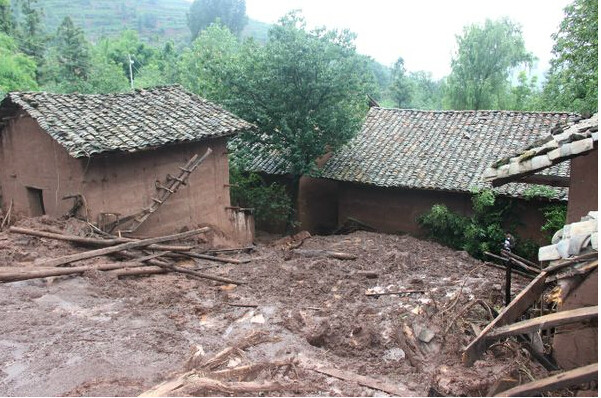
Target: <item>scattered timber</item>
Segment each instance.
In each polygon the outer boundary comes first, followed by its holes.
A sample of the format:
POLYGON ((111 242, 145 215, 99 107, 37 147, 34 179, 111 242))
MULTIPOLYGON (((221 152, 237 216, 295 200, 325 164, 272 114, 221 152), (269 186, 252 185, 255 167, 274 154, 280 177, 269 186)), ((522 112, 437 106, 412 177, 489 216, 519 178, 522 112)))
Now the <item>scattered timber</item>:
POLYGON ((485 327, 479 336, 470 343, 463 353, 463 363, 467 366, 471 366, 481 355, 488 347, 490 343, 488 339, 488 335, 494 328, 506 325, 513 322, 527 310, 540 296, 543 292, 545 287, 545 280, 547 276, 547 272, 543 271, 524 288, 515 298, 511 303, 504 308, 494 320, 485 327))
POLYGON ((513 253, 503 250, 501 250, 501 253, 512 263, 522 268, 535 274, 536 275, 540 273, 541 269, 540 268, 536 268, 520 260, 522 258, 516 255, 513 255, 513 253))
POLYGON ((543 269, 544 272, 550 273, 555 272, 566 267, 588 260, 594 259, 598 259, 598 253, 597 251, 585 254, 575 257, 571 258, 566 261, 558 263, 543 269))
MULTIPOLYGON (((74 235, 67 235, 16 227, 11 227, 8 232, 58 240, 67 241, 84 245, 107 247, 123 243, 140 241, 138 239, 119 237, 121 238, 116 237, 111 239, 99 239, 82 237, 74 235)), ((195 246, 177 245, 171 245, 154 244, 147 246, 147 249, 161 251, 185 251, 192 250, 195 246)))
POLYGON ((192 270, 186 268, 173 265, 160 265, 159 266, 172 271, 180 273, 187 274, 193 276, 197 278, 206 279, 220 282, 228 284, 238 285, 242 285, 244 283, 242 282, 218 276, 203 273, 192 270))
MULTIPOLYGON (((521 271, 522 270, 514 269, 512 267, 512 273, 531 279, 532 279, 536 276, 530 273, 521 271)), ((502 270, 506 270, 506 266, 501 265, 486 261, 488 262, 484 262, 485 265, 493 267, 502 270)))
POLYGON ((120 269, 109 271, 107 271, 107 274, 116 276, 117 277, 140 276, 145 276, 159 274, 164 274, 170 272, 170 271, 164 268, 156 266, 142 266, 144 267, 128 268, 120 269))
POLYGON ((71 275, 82 274, 89 271, 108 271, 128 268, 141 267, 145 266, 144 262, 158 256, 158 254, 137 259, 137 261, 131 262, 126 262, 114 264, 104 264, 93 266, 69 267, 58 268, 56 267, 48 267, 22 268, 10 267, 6 270, 0 270, 0 282, 12 282, 50 277, 71 275))
POLYGON ((363 276, 369 279, 374 279, 378 278, 378 273, 374 271, 358 271, 357 270, 356 275, 363 276))
POLYGON ((319 366, 309 367, 308 369, 342 380, 351 382, 355 382, 362 386, 381 391, 396 396, 415 396, 412 392, 398 384, 393 385, 370 377, 364 376, 346 371, 339 370, 334 368, 330 368, 319 366))
POLYGON ((507 257, 509 257, 519 261, 530 266, 534 268, 539 268, 539 265, 516 254, 512 252, 504 250, 501 250, 501 253, 507 257))
POLYGON ((512 388, 501 393, 495 396, 503 397, 522 396, 530 396, 539 395, 544 392, 578 385, 590 382, 594 380, 598 380, 598 363, 589 365, 558 374, 550 377, 538 380, 512 388))
POLYGON ((325 257, 337 259, 342 260, 354 260, 358 257, 349 253, 317 249, 292 249, 291 253, 304 257, 309 257, 307 258, 316 257, 325 257))
POLYGON ((592 306, 590 307, 584 307, 572 310, 562 311, 555 313, 534 318, 504 326, 496 329, 489 333, 488 338, 493 339, 498 339, 509 336, 533 332, 535 331, 548 329, 567 324, 580 322, 590 320, 598 317, 598 306, 592 306))
POLYGON ((254 304, 238 303, 227 303, 228 306, 235 307, 251 308, 255 308, 259 306, 258 304, 254 304))
POLYGON ((172 235, 145 239, 137 241, 128 242, 105 248, 83 252, 52 259, 36 264, 38 266, 54 267, 77 261, 96 257, 136 248, 146 247, 152 244, 186 238, 197 235, 201 233, 205 233, 211 230, 207 227, 172 235))

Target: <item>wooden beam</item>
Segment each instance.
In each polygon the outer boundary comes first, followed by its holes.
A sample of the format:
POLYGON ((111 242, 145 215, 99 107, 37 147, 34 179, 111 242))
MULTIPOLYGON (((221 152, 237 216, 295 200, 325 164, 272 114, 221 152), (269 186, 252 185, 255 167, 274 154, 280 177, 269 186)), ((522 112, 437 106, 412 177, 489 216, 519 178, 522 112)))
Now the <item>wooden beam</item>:
MULTIPOLYGON (((57 240, 67 241, 84 245, 99 246, 103 247, 116 245, 122 243, 137 241, 140 239, 117 237, 110 239, 102 239, 90 238, 73 235, 61 234, 16 227, 11 227, 8 232, 57 240)), ((151 250, 170 251, 187 251, 193 249, 195 246, 153 244, 148 246, 147 249, 151 250)))
POLYGON ((130 242, 128 242, 105 248, 88 251, 65 256, 44 261, 40 263, 36 264, 36 266, 40 266, 53 267, 81 260, 92 258, 125 250, 148 246, 152 244, 158 243, 191 237, 199 234, 208 232, 211 228, 206 227, 194 230, 172 235, 146 239, 130 242))
POLYGON ((556 187, 570 187, 570 178, 568 177, 547 175, 537 174, 527 176, 519 180, 520 183, 535 184, 540 185, 544 185, 556 187))
POLYGON ((595 252, 588 253, 575 257, 568 259, 567 260, 547 267, 542 270, 548 273, 552 273, 569 266, 582 262, 593 259, 598 259, 598 251, 593 251, 595 252))
POLYGON ((535 331, 548 329, 562 325, 584 321, 598 317, 598 306, 580 308, 573 310, 563 311, 530 319, 501 327, 494 330, 488 334, 488 339, 498 339, 519 334, 529 333, 535 331))
POLYGON ((493 321, 481 332, 479 336, 470 343, 463 353, 463 363, 467 366, 471 366, 489 346, 488 335, 493 329, 513 322, 527 310, 540 296, 543 292, 545 287, 546 272, 541 272, 537 277, 530 282, 516 297, 509 305, 505 307, 493 321))
POLYGON ((501 397, 524 396, 531 396, 540 394, 540 393, 578 385, 596 380, 598 380, 598 363, 593 364, 578 368, 565 372, 546 378, 538 380, 512 388, 501 393, 495 396, 501 397))

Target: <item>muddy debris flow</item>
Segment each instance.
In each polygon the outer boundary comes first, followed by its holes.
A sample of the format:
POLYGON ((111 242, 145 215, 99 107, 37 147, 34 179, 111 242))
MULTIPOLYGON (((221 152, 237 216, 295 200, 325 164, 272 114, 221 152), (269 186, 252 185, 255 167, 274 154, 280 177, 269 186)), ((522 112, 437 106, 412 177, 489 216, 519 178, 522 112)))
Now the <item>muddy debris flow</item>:
MULTIPOLYGON (((178 260, 177 266, 202 270, 221 277, 245 282, 238 286, 170 272, 146 276, 120 277, 113 271, 87 271, 83 275, 52 277, 1 284, 0 396, 131 396, 168 391, 168 395, 305 396, 469 395, 480 396, 493 392, 504 378, 531 380, 548 374, 516 343, 505 341, 494 346, 471 368, 461 365, 461 351, 492 318, 489 309, 502 307, 504 272, 471 258, 468 254, 405 235, 392 235, 358 231, 345 235, 303 237, 301 244, 277 243, 265 235, 254 251, 225 252, 214 255, 241 260, 239 264, 216 262, 198 258, 178 260), (320 253, 342 253, 349 256, 345 260, 320 253)), ((37 262, 86 250, 68 242, 4 232, 0 233, 0 267, 34 267, 37 262)), ((90 234, 88 225, 73 219, 62 221, 43 217, 18 221, 20 227, 83 236, 90 234)), ((107 256, 75 262, 77 266, 126 261, 107 256)), ((511 289, 516 295, 530 280, 516 275, 511 289)))

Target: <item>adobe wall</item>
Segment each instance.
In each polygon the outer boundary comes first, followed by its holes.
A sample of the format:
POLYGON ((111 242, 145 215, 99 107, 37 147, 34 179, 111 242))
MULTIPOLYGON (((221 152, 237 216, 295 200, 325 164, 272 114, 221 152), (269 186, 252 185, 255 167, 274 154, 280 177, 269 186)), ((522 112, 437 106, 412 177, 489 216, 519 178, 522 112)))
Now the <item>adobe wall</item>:
MULTIPOLYGON (((343 224, 348 217, 357 219, 383 232, 394 233, 401 232, 419 236, 423 235, 424 231, 418 225, 417 218, 428 211, 436 204, 445 204, 449 209, 466 216, 471 215, 472 209, 471 195, 466 193, 457 193, 436 191, 382 188, 364 185, 339 182, 338 187, 338 223, 343 224)), ((541 244, 546 243, 547 239, 540 230, 544 222, 544 217, 539 209, 546 203, 531 201, 518 201, 515 210, 514 218, 520 222, 516 229, 518 234, 522 237, 536 240, 541 244)))
POLYGON ((594 150, 587 155, 576 157, 571 160, 569 198, 567 218, 567 223, 577 222, 590 211, 598 209, 598 150, 594 150))
POLYGON ((14 203, 12 210, 14 214, 21 214, 27 216, 33 216, 26 187, 36 188, 42 190, 43 202, 46 214, 55 217, 59 217, 66 213, 72 206, 74 200, 62 200, 63 196, 78 192, 82 189, 81 178, 85 164, 69 155, 66 150, 48 135, 41 130, 36 121, 24 114, 10 121, 0 134, 0 185, 2 189, 2 206, 5 211, 10 205, 11 199, 14 203))
POLYGON ((463 214, 468 214, 471 208, 470 195, 435 191, 382 188, 339 182, 339 191, 338 222, 342 225, 348 217, 357 219, 383 232, 391 233, 402 232, 420 236, 423 232, 416 221, 417 217, 430 210, 434 204, 443 203, 450 209, 463 214))
POLYGON ((213 151, 190 176, 187 185, 182 187, 139 227, 136 233, 140 235, 157 235, 174 232, 186 227, 190 228, 207 225, 215 227, 229 236, 234 236, 234 225, 240 222, 228 209, 230 205, 228 160, 225 139, 216 139, 212 141, 181 144, 145 151, 127 154, 117 154, 93 157, 84 175, 83 189, 92 219, 96 221, 99 213, 118 213, 122 216, 133 214, 152 204, 152 198, 157 196, 155 182, 160 181, 164 186, 166 174, 179 175, 181 167, 195 154, 202 156, 210 146, 213 151))

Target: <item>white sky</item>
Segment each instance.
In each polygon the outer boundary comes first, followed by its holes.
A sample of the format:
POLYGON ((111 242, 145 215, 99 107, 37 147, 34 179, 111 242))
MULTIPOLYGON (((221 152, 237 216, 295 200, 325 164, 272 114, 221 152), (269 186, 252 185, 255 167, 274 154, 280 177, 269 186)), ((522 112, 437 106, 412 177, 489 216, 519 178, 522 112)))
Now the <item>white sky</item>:
POLYGON ((333 0, 246 0, 247 16, 266 23, 274 23, 287 12, 294 9, 301 9, 309 27, 322 26, 329 28, 347 28, 357 34, 356 44, 358 52, 368 55, 390 67, 400 55, 404 58, 406 68, 411 71, 423 70, 432 72, 434 77, 438 79, 450 73, 450 63, 456 42, 455 35, 461 34, 463 26, 473 23, 483 23, 486 18, 495 19, 506 16, 521 25, 527 50, 532 51, 539 60, 534 72, 539 74, 548 68, 553 41, 549 36, 556 31, 563 17, 563 9, 571 0, 369 0, 365 1, 333 0))

